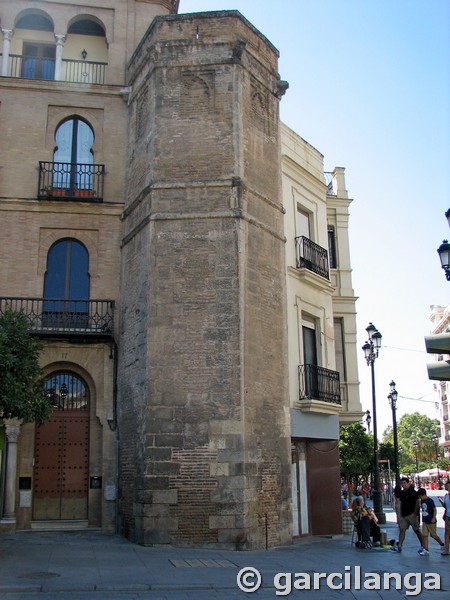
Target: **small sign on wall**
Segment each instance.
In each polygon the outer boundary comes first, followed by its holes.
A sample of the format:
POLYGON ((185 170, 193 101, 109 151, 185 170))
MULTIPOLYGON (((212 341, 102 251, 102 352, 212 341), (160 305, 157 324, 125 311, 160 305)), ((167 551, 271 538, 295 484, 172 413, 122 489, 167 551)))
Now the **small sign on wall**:
POLYGON ((105 486, 104 496, 105 500, 112 501, 116 500, 116 486, 111 484, 105 486))
POLYGON ((20 508, 31 508, 31 503, 32 495, 31 490, 20 490, 19 493, 19 504, 20 508))
POLYGON ((102 487, 102 477, 100 476, 91 476, 90 479, 90 489, 101 489, 102 487))
POLYGON ((31 477, 19 477, 19 506, 22 508, 31 508, 32 498, 32 494, 31 489, 32 485, 32 481, 31 477))

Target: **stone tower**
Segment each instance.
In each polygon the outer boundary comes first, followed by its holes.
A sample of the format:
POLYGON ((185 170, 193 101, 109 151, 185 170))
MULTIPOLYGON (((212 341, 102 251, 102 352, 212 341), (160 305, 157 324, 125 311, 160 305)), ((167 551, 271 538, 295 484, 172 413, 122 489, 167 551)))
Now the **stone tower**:
POLYGON ((240 543, 254 549, 291 540, 290 432, 287 382, 286 293, 279 136, 279 99, 285 87, 278 77, 276 48, 238 13, 229 11, 156 17, 129 64, 129 136, 127 198, 123 218, 120 349, 118 371, 120 518, 122 533, 141 544, 174 543, 233 548, 240 543))

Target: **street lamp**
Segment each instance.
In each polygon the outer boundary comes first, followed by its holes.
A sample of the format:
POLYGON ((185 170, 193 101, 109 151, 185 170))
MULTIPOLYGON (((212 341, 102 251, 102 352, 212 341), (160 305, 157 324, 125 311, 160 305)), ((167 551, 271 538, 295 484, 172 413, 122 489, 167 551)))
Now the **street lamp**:
POLYGON ((435 432, 432 439, 435 445, 436 463, 436 465, 438 473, 438 489, 442 489, 440 474, 439 467, 439 454, 438 450, 439 440, 438 436, 435 432))
POLYGON ((419 443, 416 439, 413 443, 413 447, 415 454, 416 471, 418 472, 418 453, 419 443))
POLYGON ((371 369, 372 397, 372 412, 373 434, 374 445, 373 458, 373 489, 372 493, 374 512, 380 524, 386 523, 386 517, 383 511, 383 506, 382 493, 380 487, 380 475, 378 457, 377 423, 376 408, 375 380, 374 365, 375 361, 378 356, 381 345, 382 335, 371 322, 366 329, 368 339, 362 347, 367 364, 371 369))
POLYGON ((367 429, 369 434, 370 434, 371 416, 370 411, 368 410, 366 410, 365 417, 365 421, 367 424, 367 429))
POLYGON ((447 240, 443 240, 443 242, 437 250, 440 258, 442 268, 444 269, 446 278, 450 282, 450 245, 447 240))
POLYGON ((402 446, 400 446, 398 447, 399 461, 399 469, 401 473, 402 465, 402 458, 403 450, 402 446))
POLYGON ((398 396, 398 393, 395 388, 396 383, 392 380, 389 385, 391 390, 388 396, 392 412, 393 432, 394 454, 394 460, 395 478, 396 486, 400 486, 400 475, 399 470, 398 449, 397 427, 396 412, 396 404, 398 396))

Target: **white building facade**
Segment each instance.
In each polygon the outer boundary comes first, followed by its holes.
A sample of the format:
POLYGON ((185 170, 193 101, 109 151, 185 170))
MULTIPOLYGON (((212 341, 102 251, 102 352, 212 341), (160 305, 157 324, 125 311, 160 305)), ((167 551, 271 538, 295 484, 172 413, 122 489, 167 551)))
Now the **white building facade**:
POLYGON ((293 521, 294 535, 321 534, 327 531, 339 532, 341 527, 339 449, 339 425, 359 420, 362 414, 359 396, 356 348, 356 298, 352 288, 348 230, 350 201, 345 185, 344 168, 335 168, 332 173, 324 173, 323 155, 286 126, 282 125, 282 160, 283 204, 286 211, 285 219, 288 319, 289 388, 291 417, 293 504, 293 521), (323 486, 326 477, 328 494, 324 495, 315 493, 323 486))

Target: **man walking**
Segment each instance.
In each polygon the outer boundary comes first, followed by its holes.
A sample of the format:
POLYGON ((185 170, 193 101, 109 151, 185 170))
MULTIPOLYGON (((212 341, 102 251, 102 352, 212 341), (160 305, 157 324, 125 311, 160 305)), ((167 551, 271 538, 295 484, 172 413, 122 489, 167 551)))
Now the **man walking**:
POLYGON ((427 496, 427 492, 424 488, 420 488, 417 492, 420 499, 420 502, 422 514, 422 527, 423 547, 422 551, 418 551, 420 555, 429 555, 429 550, 428 539, 430 535, 434 539, 435 539, 442 549, 444 548, 444 543, 438 535, 436 531, 437 515, 437 510, 433 499, 427 496))
POLYGON ((421 545, 419 551, 419 555, 424 549, 423 537, 420 531, 418 514, 419 514, 420 501, 419 497, 414 488, 414 484, 410 482, 408 477, 401 477, 401 490, 399 494, 400 506, 399 531, 399 544, 392 547, 392 551, 400 553, 401 552, 407 529, 411 526, 419 540, 421 545))

